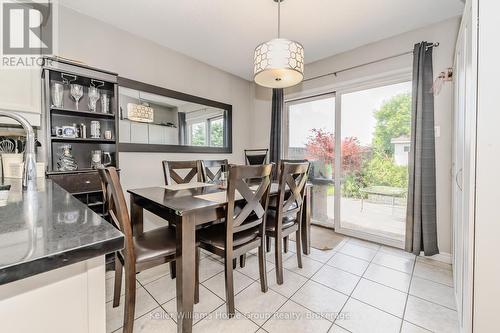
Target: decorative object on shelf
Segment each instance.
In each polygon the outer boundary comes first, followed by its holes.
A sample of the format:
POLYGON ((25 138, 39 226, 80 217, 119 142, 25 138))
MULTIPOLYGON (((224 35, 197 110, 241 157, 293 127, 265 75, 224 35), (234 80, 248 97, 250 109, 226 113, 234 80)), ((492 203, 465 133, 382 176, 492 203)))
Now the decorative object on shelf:
POLYGON ((60 147, 61 151, 58 158, 57 165, 57 170, 60 171, 74 171, 78 169, 78 165, 71 151, 72 149, 71 145, 64 145, 60 147))
POLYGON ((91 121, 90 124, 91 125, 90 130, 90 137, 95 139, 101 137, 101 126, 99 121, 91 121))
POLYGON ((112 163, 112 157, 110 152, 103 152, 102 156, 102 164, 106 167, 111 165, 112 163))
POLYGON ((272 88, 283 88, 292 86, 298 84, 303 80, 304 64, 304 47, 298 42, 286 39, 280 37, 280 8, 282 0, 272 0, 278 3, 278 21, 277 38, 271 40, 263 43, 257 46, 254 53, 254 81, 261 86, 272 88))
POLYGON ((110 112, 110 96, 108 93, 104 92, 102 92, 100 97, 101 103, 101 112, 104 113, 109 114, 110 112))
POLYGON ((62 83, 57 82, 53 82, 51 86, 51 90, 52 104, 55 107, 62 108, 63 106, 64 86, 62 83))
POLYGON ((132 103, 128 103, 127 106, 127 118, 134 121, 151 123, 153 122, 154 114, 154 110, 153 108, 148 105, 150 104, 145 103, 142 105, 140 105, 132 103))
POLYGON ((91 86, 88 89, 88 96, 89 100, 88 105, 90 111, 95 112, 96 112, 97 108, 97 101, 98 101, 100 97, 100 93, 98 88, 91 86))
POLYGON ((102 157, 102 151, 100 150, 92 150, 91 153, 91 163, 90 167, 93 169, 97 169, 97 168, 102 166, 101 155, 102 157))
POLYGON ((75 101, 76 102, 75 106, 77 111, 79 109, 78 104, 79 106, 79 101, 83 95, 83 86, 78 84, 71 84, 70 87, 70 91, 71 95, 75 101))
POLYGON ((55 129, 55 133, 56 137, 63 138, 76 138, 77 136, 77 131, 75 126, 56 126, 55 129))
POLYGON ((85 124, 83 123, 82 123, 79 125, 81 138, 87 138, 87 128, 85 124))
POLYGON ((112 138, 112 132, 111 130, 108 130, 104 131, 104 138, 108 140, 111 140, 112 138))

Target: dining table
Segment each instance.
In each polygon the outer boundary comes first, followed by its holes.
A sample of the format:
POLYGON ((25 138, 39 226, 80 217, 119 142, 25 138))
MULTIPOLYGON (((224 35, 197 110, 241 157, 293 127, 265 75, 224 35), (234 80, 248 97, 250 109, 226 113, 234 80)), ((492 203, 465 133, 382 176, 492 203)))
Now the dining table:
MULTIPOLYGON (((144 209, 168 221, 169 225, 175 225, 176 235, 176 273, 177 331, 184 333, 192 332, 193 320, 194 293, 195 277, 196 230, 217 220, 225 217, 227 203, 226 190, 215 184, 196 182, 192 183, 133 189, 127 191, 130 195, 130 208, 133 234, 138 237, 143 231, 144 209)), ((301 224, 302 248, 304 254, 310 254, 311 196, 311 184, 307 184, 303 204, 301 224)), ((272 182, 270 189, 270 201, 278 195, 278 183, 272 182)))

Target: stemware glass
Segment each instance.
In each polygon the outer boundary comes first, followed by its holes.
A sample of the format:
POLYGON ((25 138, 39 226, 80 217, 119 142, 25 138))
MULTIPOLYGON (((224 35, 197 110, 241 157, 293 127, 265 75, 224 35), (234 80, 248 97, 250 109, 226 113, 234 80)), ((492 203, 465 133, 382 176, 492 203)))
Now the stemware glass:
POLYGON ((76 110, 80 109, 78 107, 78 105, 79 101, 83 95, 83 86, 78 84, 71 84, 70 87, 70 91, 71 95, 74 99, 76 103, 76 110))
POLYGON ((89 102, 88 104, 90 111, 96 112, 97 102, 98 101, 100 97, 100 93, 98 88, 91 86, 90 85, 88 92, 89 102))

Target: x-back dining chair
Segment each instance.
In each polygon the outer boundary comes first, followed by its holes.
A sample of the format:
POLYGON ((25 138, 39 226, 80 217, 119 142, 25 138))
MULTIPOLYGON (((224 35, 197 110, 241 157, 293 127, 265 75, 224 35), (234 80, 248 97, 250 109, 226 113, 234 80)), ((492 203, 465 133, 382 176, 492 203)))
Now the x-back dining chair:
POLYGON ((190 183, 196 176, 196 181, 201 182, 203 181, 203 174, 200 161, 195 160, 191 161, 162 161, 163 168, 165 180, 165 185, 180 184, 190 183), (185 175, 180 175, 178 170, 184 170, 185 175))
POLYGON ((228 170, 228 159, 222 160, 201 160, 201 166, 203 177, 204 182, 216 183, 221 180, 222 172, 228 170))
POLYGON ((298 267, 302 269, 301 246, 301 228, 302 210, 306 185, 308 177, 309 163, 288 163, 281 160, 279 171, 278 196, 275 209, 269 209, 267 213, 266 232, 266 237, 273 237, 275 240, 275 260, 277 284, 283 284, 283 261, 282 257, 283 245, 283 241, 288 239, 288 236, 294 232, 296 233, 296 250, 298 267))
POLYGON ((268 157, 268 153, 269 149, 246 149, 244 150, 245 156, 245 164, 248 165, 262 165, 267 163, 268 157))
MULTIPOLYGON (((136 236, 132 235, 132 223, 126 205, 124 194, 119 179, 118 175, 114 167, 98 168, 99 175, 109 201, 109 214, 112 221, 116 227, 118 227, 125 237, 125 246, 123 250, 115 253, 115 267, 114 290, 113 307, 119 307, 123 269, 125 267, 125 299, 124 320, 123 333, 133 333, 136 293, 136 273, 166 263, 175 261, 176 251, 176 236, 175 231, 168 227, 163 227, 148 231, 136 236)), ((196 253, 196 269, 195 286, 195 303, 197 303, 199 298, 199 268, 199 250, 196 253)))
POLYGON ((228 188, 226 193, 227 197, 227 205, 225 222, 200 230, 198 234, 200 247, 223 258, 225 263, 225 276, 227 311, 230 316, 234 316, 235 312, 233 276, 233 260, 253 249, 258 248, 260 279, 262 292, 267 292, 268 288, 267 284, 264 239, 265 234, 266 214, 271 180, 272 164, 257 166, 239 166, 233 165, 229 166, 228 188), (260 179, 258 184, 251 186, 245 181, 249 179, 260 179), (240 202, 236 205, 236 201, 240 202))

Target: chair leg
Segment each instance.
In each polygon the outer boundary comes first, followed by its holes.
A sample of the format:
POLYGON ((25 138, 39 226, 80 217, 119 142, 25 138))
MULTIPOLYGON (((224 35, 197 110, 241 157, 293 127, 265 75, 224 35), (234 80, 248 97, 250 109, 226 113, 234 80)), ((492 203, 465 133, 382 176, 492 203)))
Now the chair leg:
POLYGON ((266 240, 266 252, 270 252, 271 248, 271 240, 269 236, 265 236, 266 240))
POLYGON ((261 287, 261 291, 263 292, 267 292, 268 290, 267 278, 266 265, 266 260, 265 258, 266 254, 264 246, 264 240, 262 240, 260 245, 258 249, 259 263, 259 270, 261 287))
POLYGON ((225 264, 225 268, 226 300, 227 312, 229 317, 234 317, 235 313, 234 295, 233 274, 233 266, 235 263, 235 259, 231 259, 226 253, 225 264))
POLYGON ((301 232, 300 227, 296 232, 296 245, 297 257, 298 267, 300 268, 304 267, 302 265, 302 258, 301 241, 302 243, 301 236, 301 232))
POLYGON ((284 253, 288 253, 289 243, 289 238, 287 235, 284 239, 283 245, 284 251, 284 253))
POLYGON ((240 256, 240 267, 243 268, 245 267, 246 261, 246 254, 244 254, 240 256))
POLYGON ((282 239, 281 235, 275 235, 278 236, 274 239, 275 241, 275 256, 276 276, 276 280, 278 285, 284 284, 283 283, 283 272, 282 247, 283 237, 282 239))
POLYGON ((200 248, 198 248, 197 247, 195 256, 196 256, 195 276, 195 298, 194 303, 197 304, 199 303, 199 275, 200 255, 200 248))
POLYGON ((136 277, 135 264, 129 265, 125 264, 125 299, 124 320, 123 333, 132 333, 133 331, 135 310, 136 292, 136 277))
POLYGON ((176 261, 172 261, 169 263, 170 269, 170 273, 171 279, 175 279, 176 277, 176 261))
POLYGON ((121 291, 123 271, 123 266, 117 254, 115 254, 115 271, 114 286, 113 307, 118 307, 120 302, 121 291))

